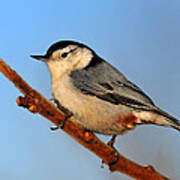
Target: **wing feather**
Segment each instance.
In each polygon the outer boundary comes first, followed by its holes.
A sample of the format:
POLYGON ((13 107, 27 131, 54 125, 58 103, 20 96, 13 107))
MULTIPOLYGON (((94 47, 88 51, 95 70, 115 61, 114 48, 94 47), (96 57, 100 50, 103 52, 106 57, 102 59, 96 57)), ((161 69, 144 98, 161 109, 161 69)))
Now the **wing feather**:
POLYGON ((72 81, 77 90, 85 94, 92 95, 116 105, 121 104, 129 106, 138 109, 148 110, 150 107, 154 106, 154 104, 152 100, 137 86, 126 79, 125 76, 116 69, 106 62, 98 57, 94 57, 89 66, 88 65, 85 69, 81 69, 73 71, 70 74, 72 81))

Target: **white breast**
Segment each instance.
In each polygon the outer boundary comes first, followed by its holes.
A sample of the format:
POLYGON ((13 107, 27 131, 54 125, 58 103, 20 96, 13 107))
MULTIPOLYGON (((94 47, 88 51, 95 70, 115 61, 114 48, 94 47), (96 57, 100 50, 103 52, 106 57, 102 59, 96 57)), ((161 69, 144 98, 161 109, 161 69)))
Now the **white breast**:
MULTIPOLYGON (((120 107, 99 99, 94 96, 86 95, 83 94, 73 87, 72 86, 69 75, 63 75, 57 82, 57 78, 54 82, 52 79, 52 89, 53 95, 60 103, 63 106, 72 112, 75 118, 76 123, 77 123, 87 129, 106 134, 112 134, 113 123, 119 120, 115 117, 119 118, 119 114, 127 113, 127 112, 123 110, 123 108, 122 107, 123 112, 120 112, 120 107)), ((120 132, 122 128, 118 127, 118 131, 120 132)), ((115 128, 114 131, 116 131, 115 128)))

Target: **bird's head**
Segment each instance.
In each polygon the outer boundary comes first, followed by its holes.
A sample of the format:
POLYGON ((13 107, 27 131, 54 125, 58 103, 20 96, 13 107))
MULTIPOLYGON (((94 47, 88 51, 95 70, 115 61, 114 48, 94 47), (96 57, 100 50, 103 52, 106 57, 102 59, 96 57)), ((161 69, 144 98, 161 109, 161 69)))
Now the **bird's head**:
POLYGON ((91 61, 95 55, 94 51, 87 46, 83 44, 77 42, 71 41, 60 41, 50 46, 45 55, 31 55, 32 58, 43 61, 47 64, 50 71, 52 75, 57 75, 55 76, 61 75, 65 73, 68 73, 74 70, 85 68, 91 61))

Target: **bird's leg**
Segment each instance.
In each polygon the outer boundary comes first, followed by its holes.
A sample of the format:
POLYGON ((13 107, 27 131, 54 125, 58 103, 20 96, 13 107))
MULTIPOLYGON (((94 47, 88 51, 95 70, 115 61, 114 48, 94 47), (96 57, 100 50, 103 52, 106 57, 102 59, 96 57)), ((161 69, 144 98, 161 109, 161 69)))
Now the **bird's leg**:
POLYGON ((113 135, 111 139, 110 138, 110 142, 109 140, 107 144, 108 145, 114 149, 116 149, 114 147, 115 139, 117 135, 113 135))
POLYGON ((115 150, 114 154, 115 158, 115 160, 111 162, 108 163, 109 166, 110 164, 110 166, 114 164, 119 160, 119 156, 117 151, 114 147, 115 140, 117 135, 113 135, 111 139, 107 144, 115 150))
POLYGON ((49 128, 53 131, 60 129, 60 128, 63 129, 66 121, 68 119, 71 117, 72 117, 73 114, 72 113, 66 114, 62 121, 57 122, 59 123, 59 125, 55 127, 51 127, 49 128))
POLYGON ((73 116, 73 113, 71 112, 60 104, 57 100, 53 98, 54 99, 52 99, 59 109, 65 113, 65 116, 63 120, 61 121, 59 121, 59 125, 56 127, 52 127, 50 128, 52 131, 60 129, 60 128, 63 129, 66 121, 67 119, 73 116))
MULTIPOLYGON (((109 167, 110 166, 114 164, 118 161, 119 157, 117 151, 114 147, 115 139, 117 135, 113 135, 111 139, 110 138, 110 142, 109 140, 107 144, 108 145, 114 149, 115 150, 114 155, 115 156, 115 160, 111 162, 108 162, 109 167)), ((102 162, 101 167, 103 168, 104 167, 104 163, 105 163, 103 159, 102 162)))

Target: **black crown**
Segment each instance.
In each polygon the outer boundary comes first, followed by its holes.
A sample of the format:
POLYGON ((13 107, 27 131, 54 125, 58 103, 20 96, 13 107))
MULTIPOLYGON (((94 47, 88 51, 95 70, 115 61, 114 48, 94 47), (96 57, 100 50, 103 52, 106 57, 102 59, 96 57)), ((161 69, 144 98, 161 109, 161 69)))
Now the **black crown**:
POLYGON ((65 41, 60 41, 55 43, 51 45, 47 51, 46 55, 44 56, 49 57, 50 57, 54 51, 62 49, 70 45, 75 45, 79 47, 83 47, 82 48, 84 47, 90 49, 94 54, 94 51, 87 46, 81 43, 73 41, 67 40, 65 41))

